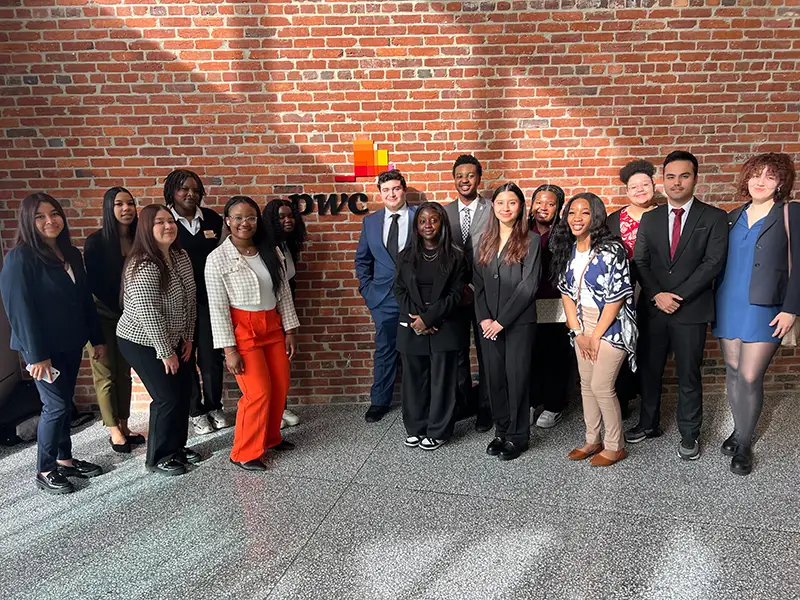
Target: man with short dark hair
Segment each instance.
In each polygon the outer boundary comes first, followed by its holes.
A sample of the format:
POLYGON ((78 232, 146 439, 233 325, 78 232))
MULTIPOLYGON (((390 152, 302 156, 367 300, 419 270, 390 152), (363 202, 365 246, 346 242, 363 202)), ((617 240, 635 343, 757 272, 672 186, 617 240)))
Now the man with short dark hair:
POLYGON ((637 443, 662 434, 659 425, 663 371, 669 350, 673 349, 679 385, 677 419, 681 440, 677 453, 684 460, 699 459, 700 451, 698 440, 702 421, 702 389, 701 366, 706 338, 707 324, 714 319, 714 281, 723 269, 727 255, 728 225, 726 212, 702 202, 694 196, 698 170, 698 160, 689 152, 675 150, 666 157, 663 168, 664 188, 669 202, 642 215, 634 252, 634 258, 642 288, 638 303, 640 332, 638 365, 641 370, 642 400, 639 424, 625 433, 626 442, 637 443))
POLYGON ((396 375, 397 352, 396 341, 399 316, 399 308, 393 292, 396 259, 399 253, 410 243, 414 211, 406 202, 406 181, 399 170, 394 169, 380 173, 376 184, 385 207, 364 218, 355 259, 355 268, 359 283, 359 291, 371 313, 375 325, 374 380, 370 394, 371 405, 364 416, 367 422, 379 422, 390 409, 396 375))

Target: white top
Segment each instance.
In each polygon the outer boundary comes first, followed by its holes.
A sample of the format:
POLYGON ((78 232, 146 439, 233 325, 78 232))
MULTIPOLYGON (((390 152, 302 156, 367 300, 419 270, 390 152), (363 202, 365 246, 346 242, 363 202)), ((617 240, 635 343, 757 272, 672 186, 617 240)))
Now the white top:
POLYGON ((681 216, 681 234, 686 223, 688 216, 690 210, 694 200, 694 197, 682 206, 679 207, 675 206, 668 202, 668 240, 671 244, 672 236, 672 231, 675 215, 672 209, 683 208, 684 212, 681 216))
POLYGON ((67 267, 66 271, 68 275, 74 284, 76 282, 75 277, 71 264, 67 263, 67 267))
POLYGON ((395 213, 394 213, 385 208, 385 212, 382 236, 384 246, 386 246, 388 241, 389 229, 391 225, 391 216, 394 214, 399 214, 398 227, 399 227, 398 240, 398 252, 403 250, 406 246, 409 229, 409 212, 408 205, 406 204, 395 213))
MULTIPOLYGON (((572 270, 576 277, 582 277, 585 270, 588 266, 592 253, 591 249, 584 252, 580 252, 576 250, 571 265, 572 270)), ((598 308, 589 288, 581 280, 580 287, 580 294, 579 298, 581 306, 592 308, 598 308)))
POLYGON ((290 280, 296 276, 296 270, 291 253, 287 245, 283 243, 281 250, 285 258, 286 279, 290 280))
POLYGON ((198 206, 191 222, 184 217, 178 214, 174 207, 170 209, 176 221, 184 226, 192 235, 196 235, 201 230, 201 221, 203 218, 202 212, 198 206))
POLYGON ((277 304, 277 300, 273 290, 273 282, 267 268, 260 255, 257 254, 253 256, 243 256, 249 268, 257 275, 261 301, 259 305, 231 304, 233 308, 251 312, 265 311, 274 309, 277 304))

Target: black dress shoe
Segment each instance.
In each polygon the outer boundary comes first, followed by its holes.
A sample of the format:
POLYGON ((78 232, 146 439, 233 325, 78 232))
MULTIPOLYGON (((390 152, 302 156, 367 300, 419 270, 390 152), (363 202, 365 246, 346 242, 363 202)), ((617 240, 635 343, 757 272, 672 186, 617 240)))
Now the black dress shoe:
POLYGON ((67 466, 59 464, 57 466, 57 470, 63 477, 72 477, 91 478, 100 475, 103 471, 100 466, 89 462, 76 459, 73 459, 73 466, 67 466))
POLYGON ((133 433, 130 435, 126 436, 126 439, 129 445, 142 445, 146 443, 146 438, 142 435, 137 433, 133 433))
POLYGON ((528 449, 527 445, 524 446, 515 444, 509 441, 506 441, 500 451, 498 458, 505 461, 513 460, 519 457, 521 453, 528 449))
POLYGON ((731 461, 730 469, 732 473, 739 475, 745 476, 750 474, 752 470, 753 460, 753 453, 751 448, 746 446, 738 446, 734 455, 731 461))
POLYGON ((390 407, 371 405, 365 414, 365 422, 372 423, 380 421, 390 410, 390 407))
POLYGON ((230 462, 240 468, 247 471, 266 471, 267 467, 260 460, 256 459, 244 462, 237 462, 230 458, 230 462))
POLYGON ((476 416, 475 429, 476 431, 482 433, 489 431, 493 426, 493 421, 491 413, 483 411, 479 411, 477 417, 476 416))
POLYGON ((73 484, 63 475, 56 470, 54 470, 45 475, 38 473, 35 480, 36 486, 51 494, 63 494, 70 493, 75 491, 73 484))
POLYGON ((174 476, 186 473, 186 468, 185 464, 174 458, 170 457, 157 462, 155 465, 148 465, 147 469, 152 472, 167 476, 174 476))
POLYGON ((723 443, 721 447, 721 453, 726 456, 732 457, 735 455, 737 446, 737 434, 735 430, 723 443))
POLYGON ((624 440, 628 443, 638 443, 643 441, 646 439, 659 437, 663 434, 661 428, 647 429, 640 425, 636 425, 636 426, 628 430, 624 434, 624 440))
POLYGON ((495 437, 487 446, 486 453, 491 456, 495 456, 499 455, 505 443, 505 440, 499 437, 495 437))
POLYGON ((175 459, 185 464, 197 464, 203 460, 202 456, 197 452, 189 448, 183 448, 175 453, 175 459))
POLYGON ((115 444, 110 436, 109 442, 114 452, 126 454, 131 452, 131 444, 127 441, 122 444, 115 444))
POLYGON ((291 450, 295 448, 295 444, 285 440, 283 440, 277 445, 272 447, 271 449, 279 452, 283 451, 287 451, 291 450))

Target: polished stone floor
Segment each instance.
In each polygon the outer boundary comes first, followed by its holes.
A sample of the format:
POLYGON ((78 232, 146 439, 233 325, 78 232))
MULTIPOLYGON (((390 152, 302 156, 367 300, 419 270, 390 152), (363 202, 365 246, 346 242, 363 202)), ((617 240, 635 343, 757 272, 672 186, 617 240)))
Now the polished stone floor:
POLYGON ((78 482, 78 493, 53 498, 33 488, 34 445, 0 450, 0 599, 273 599, 598 599, 800 599, 800 457, 795 439, 800 428, 800 398, 770 397, 761 426, 754 474, 745 478, 731 475, 718 448, 731 426, 724 398, 707 399, 702 458, 689 464, 678 459, 673 403, 665 403, 665 436, 630 448, 630 458, 605 471, 565 460, 566 453, 583 439, 580 409, 574 409, 556 429, 535 432, 532 449, 518 460, 506 464, 483 454, 491 434, 476 434, 470 421, 459 423, 454 441, 431 453, 402 446, 404 433, 397 409, 377 425, 363 422, 363 406, 299 407, 303 423, 285 435, 299 447, 289 454, 270 457, 267 474, 246 474, 228 463, 231 429, 189 441, 209 458, 183 477, 163 478, 145 472, 142 448, 125 457, 111 453, 103 428, 97 421, 74 434, 75 456, 100 463, 109 471, 99 478, 78 482))

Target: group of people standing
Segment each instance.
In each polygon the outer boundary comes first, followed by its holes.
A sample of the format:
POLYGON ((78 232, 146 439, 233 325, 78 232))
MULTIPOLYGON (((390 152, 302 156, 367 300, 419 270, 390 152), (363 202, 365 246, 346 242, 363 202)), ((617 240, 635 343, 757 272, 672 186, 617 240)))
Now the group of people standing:
POLYGON ((406 203, 406 180, 397 169, 381 173, 377 182, 384 208, 364 218, 355 261, 360 291, 375 322, 374 382, 366 421, 377 422, 390 410, 399 352, 403 370, 401 394, 406 446, 434 450, 450 440, 456 419, 476 411, 478 431, 496 430, 485 451, 502 460, 515 460, 530 444, 531 406, 544 405, 536 424, 547 429, 560 421, 574 376, 579 378, 587 437, 567 458, 607 467, 627 457, 626 446, 660 436, 662 377, 669 352, 674 353, 678 382, 678 455, 685 460, 699 459, 702 418, 702 364, 708 325, 719 338, 726 366, 727 393, 734 419, 734 430, 721 446, 722 453, 731 457, 731 472, 745 476, 752 471, 755 430, 763 405, 763 377, 780 343, 794 337, 795 316, 800 312, 800 278, 792 268, 792 257, 800 256, 800 209, 789 201, 796 173, 788 154, 764 153, 748 160, 738 175, 735 199, 742 205, 729 214, 695 197, 700 165, 691 152, 674 151, 664 159, 661 174, 666 202, 657 202, 654 165, 644 160, 631 161, 618 174, 630 202, 609 216, 601 197, 585 191, 567 200, 562 188, 549 183, 537 187, 529 202, 515 183, 502 184, 488 200, 478 193, 483 167, 473 155, 460 155, 452 167, 456 199, 444 206, 431 201, 414 208, 406 203), (638 424, 623 432, 622 418, 635 397, 642 397, 638 424), (470 330, 474 331, 479 369, 475 401, 470 370, 470 330))
POLYGON ((0 274, 0 290, 12 330, 11 347, 21 352, 44 403, 38 429, 37 486, 54 494, 74 491, 70 478, 101 475, 100 466, 71 457, 70 426, 72 400, 84 348, 88 344, 97 398, 113 451, 130 454, 132 446, 146 444, 146 468, 164 475, 180 475, 204 457, 186 446, 190 421, 197 435, 232 425, 222 407, 223 365, 234 375, 241 390, 231 462, 248 471, 265 471, 262 457, 267 449, 286 451, 294 446, 280 436, 282 426, 298 424, 298 417, 284 408, 290 380, 289 363, 296 349, 295 335, 299 324, 293 301, 295 266, 305 241, 305 228, 296 206, 285 200, 272 200, 262 212, 250 197, 234 196, 225 206, 223 216, 201 205, 206 192, 199 176, 190 170, 175 170, 164 181, 164 204, 152 204, 138 210, 132 194, 122 186, 109 189, 103 197, 103 228, 87 237, 83 255, 72 243, 65 214, 58 200, 45 193, 31 194, 21 202, 16 240, 0 274), (131 368, 135 370, 151 397, 148 437, 130 430, 131 368))

